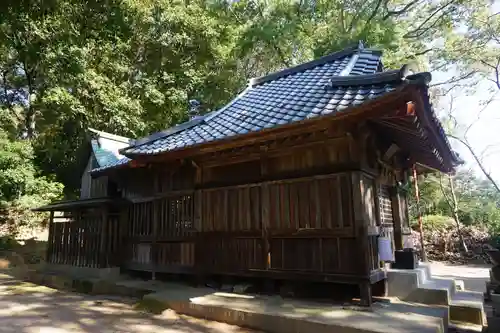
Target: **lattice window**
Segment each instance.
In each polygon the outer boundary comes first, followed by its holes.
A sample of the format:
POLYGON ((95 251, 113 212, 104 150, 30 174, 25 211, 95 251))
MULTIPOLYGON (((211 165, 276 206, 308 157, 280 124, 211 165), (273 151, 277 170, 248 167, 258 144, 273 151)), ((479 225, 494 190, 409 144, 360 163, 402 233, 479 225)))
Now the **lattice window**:
POLYGON ((379 203, 380 219, 381 225, 393 224, 393 217, 392 204, 390 192, 390 186, 384 185, 379 185, 379 191, 378 195, 379 199, 379 203))

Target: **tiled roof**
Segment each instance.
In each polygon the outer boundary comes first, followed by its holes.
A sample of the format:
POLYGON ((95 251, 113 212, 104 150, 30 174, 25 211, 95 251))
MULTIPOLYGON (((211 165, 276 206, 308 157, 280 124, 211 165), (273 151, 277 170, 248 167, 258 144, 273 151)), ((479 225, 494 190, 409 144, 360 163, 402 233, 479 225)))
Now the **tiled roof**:
POLYGON ((347 49, 304 64, 262 77, 250 80, 247 88, 231 102, 220 110, 143 139, 137 140, 135 145, 125 148, 120 152, 129 156, 146 154, 152 155, 245 134, 342 111, 352 106, 357 106, 381 96, 395 89, 396 84, 401 83, 401 79, 393 84, 387 80, 377 81, 373 74, 382 71, 381 52, 376 50, 357 48, 347 49), (361 79, 350 83, 353 78, 361 79), (337 84, 336 79, 341 79, 337 84))

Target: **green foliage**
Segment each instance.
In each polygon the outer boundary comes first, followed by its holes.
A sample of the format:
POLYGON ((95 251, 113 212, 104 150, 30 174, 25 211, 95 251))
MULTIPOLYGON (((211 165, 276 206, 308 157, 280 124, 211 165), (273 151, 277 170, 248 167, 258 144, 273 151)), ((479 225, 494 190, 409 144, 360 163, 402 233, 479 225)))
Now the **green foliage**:
POLYGON ((1 236, 0 239, 0 251, 6 251, 11 250, 17 246, 18 246, 18 242, 11 236, 1 236))
MULTIPOLYGON (((430 214, 432 215, 425 215, 423 218, 423 222, 425 226, 426 229, 429 228, 434 230, 439 229, 444 229, 454 224, 454 223, 453 219, 449 216, 438 215, 434 215, 430 214)), ((413 223, 412 227, 416 228, 417 223, 416 219, 412 221, 413 223)))
POLYGON ((444 35, 459 18, 466 5, 465 1, 366 1, 326 0, 304 1, 270 0, 211 1, 123 0, 97 1, 57 0, 7 0, 0 11, 0 95, 0 120, 10 127, 7 131, 36 139, 33 145, 37 164, 45 174, 55 173, 57 180, 67 184, 69 193, 79 185, 74 169, 84 156, 85 128, 92 127, 131 137, 138 137, 170 126, 186 119, 187 103, 189 99, 201 100, 204 113, 226 103, 244 87, 248 78, 258 76, 333 52, 363 40, 368 46, 385 49, 384 65, 390 68, 408 62, 421 69, 426 68, 427 53, 426 44, 444 35))
MULTIPOLYGON (((91 127, 127 136, 138 137, 170 126, 186 119, 189 99, 198 99, 202 104, 202 113, 221 107, 244 88, 248 79, 319 57, 363 40, 368 46, 383 49, 385 68, 394 68, 408 62, 414 70, 443 69, 458 63, 463 68, 492 74, 490 63, 499 52, 490 46, 498 26, 498 17, 489 16, 488 0, 440 0, 407 1, 399 0, 320 0, 308 1, 270 0, 189 0, 119 0, 97 1, 59 0, 5 0, 0 12, 0 204, 9 214, 3 219, 25 221, 34 219, 26 208, 61 196, 61 182, 66 185, 66 196, 71 195, 77 187, 88 152, 85 130, 91 127), (16 140, 20 137, 29 138, 29 142, 16 140), (479 47, 487 45, 486 53, 479 47)), ((485 182, 458 174, 456 178, 460 220, 469 224, 477 223, 500 226, 497 207, 498 194, 485 182)), ((451 209, 444 199, 437 176, 431 174, 422 183, 423 210, 429 214, 451 216, 451 209)), ((410 211, 415 215, 415 204, 410 211)))
POLYGON ((38 173, 33 162, 33 150, 29 141, 20 141, 10 139, 4 131, 0 130, 0 224, 5 225, 15 230, 17 226, 28 225, 39 225, 43 220, 43 216, 29 210, 37 206, 45 204, 57 199, 61 196, 63 187, 62 184, 55 182, 49 178, 38 173))
MULTIPOLYGON (((488 228, 494 235, 500 235, 500 209, 497 204, 500 203, 500 195, 489 181, 479 178, 469 170, 459 170, 453 179, 457 201, 458 215, 460 222, 466 225, 480 225, 488 228)), ((424 216, 424 223, 430 227, 437 227, 446 219, 453 221, 453 210, 447 200, 450 190, 449 183, 446 178, 440 179, 442 176, 435 174, 430 174, 424 177, 419 177, 418 182, 421 200, 420 203, 420 208, 424 216), (442 216, 442 219, 436 216, 442 216)), ((413 187, 410 196, 410 214, 412 221, 416 221, 417 215, 416 204, 413 187)))

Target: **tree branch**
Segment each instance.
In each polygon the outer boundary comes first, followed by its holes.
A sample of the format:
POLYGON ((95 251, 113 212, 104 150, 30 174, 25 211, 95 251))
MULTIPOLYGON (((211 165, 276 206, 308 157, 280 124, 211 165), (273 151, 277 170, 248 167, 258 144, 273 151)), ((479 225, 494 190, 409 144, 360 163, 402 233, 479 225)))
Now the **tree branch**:
POLYGON ((414 0, 412 1, 411 1, 407 4, 401 9, 392 11, 388 10, 387 5, 388 5, 388 1, 385 1, 385 5, 384 6, 387 11, 386 15, 382 18, 382 20, 386 20, 392 16, 397 16, 406 13, 413 5, 417 4, 420 0, 414 0))
POLYGON ((379 10, 382 3, 382 0, 378 0, 377 4, 376 5, 371 14, 365 23, 363 30, 365 33, 368 28, 370 23, 374 18, 377 14, 379 10))
POLYGON ((433 48, 429 48, 429 49, 424 50, 416 53, 412 55, 414 56, 415 56, 415 57, 424 55, 436 49, 433 48))
POLYGON ((411 31, 404 35, 404 38, 415 38, 420 36, 427 30, 431 28, 438 22, 440 18, 449 12, 449 11, 446 12, 438 17, 431 26, 423 30, 423 27, 440 12, 453 3, 456 0, 450 0, 450 1, 446 3, 438 8, 421 23, 420 24, 417 28, 412 31, 411 31), (422 30, 419 34, 416 33, 421 30, 422 30))
POLYGON ((448 80, 444 81, 429 85, 429 87, 434 87, 449 84, 455 83, 469 78, 478 72, 475 70, 471 70, 470 72, 463 74, 457 77, 453 77, 448 80))
POLYGON ((495 66, 490 64, 487 62, 483 60, 480 60, 481 63, 494 70, 494 79, 487 79, 490 81, 496 84, 497 88, 500 89, 500 75, 499 71, 500 61, 500 57, 498 57, 497 60, 497 62, 495 66))
POLYGON ((467 140, 463 139, 451 134, 448 134, 448 137, 455 139, 467 148, 471 154, 481 170, 486 177, 491 183, 494 186, 498 193, 500 193, 500 188, 499 186, 489 173, 484 166, 482 162, 477 155, 472 147, 468 142, 467 140))

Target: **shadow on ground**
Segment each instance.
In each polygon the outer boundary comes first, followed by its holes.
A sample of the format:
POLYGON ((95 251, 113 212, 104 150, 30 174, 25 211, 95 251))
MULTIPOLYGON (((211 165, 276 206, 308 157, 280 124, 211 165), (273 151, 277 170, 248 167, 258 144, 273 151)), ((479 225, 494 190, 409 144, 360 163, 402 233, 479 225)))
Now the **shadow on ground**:
POLYGON ((149 332, 162 333, 185 332, 198 332, 241 333, 251 331, 234 326, 216 322, 212 322, 176 314, 172 311, 166 311, 160 315, 155 315, 138 311, 134 308, 135 300, 124 298, 83 295, 67 292, 58 291, 18 280, 4 274, 0 279, 0 333, 9 332, 39 333, 48 332, 54 333, 71 332, 149 332))

